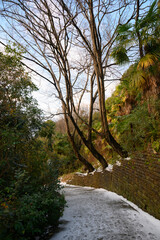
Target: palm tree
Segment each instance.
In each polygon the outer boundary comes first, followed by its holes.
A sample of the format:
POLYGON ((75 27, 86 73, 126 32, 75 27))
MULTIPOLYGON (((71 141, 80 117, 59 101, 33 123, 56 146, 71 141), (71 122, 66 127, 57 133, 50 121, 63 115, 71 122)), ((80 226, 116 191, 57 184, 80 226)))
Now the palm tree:
POLYGON ((133 46, 134 44, 138 45, 139 56, 138 60, 136 54, 135 66, 136 64, 135 71, 132 77, 132 84, 133 84, 141 88, 149 84, 149 80, 152 76, 156 76, 157 73, 160 66, 159 64, 160 58, 160 1, 155 0, 150 7, 146 15, 139 19, 139 0, 137 0, 137 13, 134 24, 130 23, 124 24, 119 26, 117 30, 117 34, 116 45, 113 49, 111 55, 119 65, 120 64, 130 63, 129 51, 133 46))

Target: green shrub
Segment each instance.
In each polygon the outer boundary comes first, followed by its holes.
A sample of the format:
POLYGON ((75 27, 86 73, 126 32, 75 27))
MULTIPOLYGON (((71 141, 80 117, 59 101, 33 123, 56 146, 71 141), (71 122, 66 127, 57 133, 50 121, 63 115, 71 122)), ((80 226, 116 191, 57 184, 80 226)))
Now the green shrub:
POLYGON ((48 166, 48 172, 46 168, 45 171, 46 174, 42 176, 42 171, 36 179, 32 178, 31 174, 25 171, 20 171, 16 172, 15 176, 15 180, 13 184, 13 182, 1 192, 0 220, 1 224, 0 229, 0 239, 12 240, 15 239, 21 240, 34 239, 35 236, 39 236, 43 234, 46 230, 48 226, 57 226, 59 219, 62 215, 65 203, 64 196, 59 193, 59 185, 57 181, 57 175, 51 166, 48 166), (46 182, 46 177, 51 180, 46 182))
POLYGON ((0 91, 0 140, 0 239, 7 240, 17 240, 34 239, 35 236, 43 234, 48 226, 56 226, 59 218, 62 214, 65 203, 64 197, 59 194, 58 173, 52 161, 48 161, 49 157, 45 149, 45 144, 38 136, 41 128, 44 128, 43 134, 46 134, 48 147, 50 145, 55 124, 51 121, 48 121, 47 124, 42 122, 42 113, 32 95, 32 91, 39 89, 32 83, 29 75, 25 70, 21 62, 21 52, 13 50, 8 46, 6 55, 0 52, 0 80, 1 84, 0 91))
MULTIPOLYGON (((154 112, 149 113, 148 110, 148 106, 146 101, 142 104, 137 106, 130 114, 118 117, 117 125, 115 127, 119 135, 120 142, 129 150, 142 149, 147 146, 149 142, 153 142, 156 141, 159 136, 159 121, 155 116, 154 112)), ((155 107, 153 104, 152 106, 153 110, 155 107)))

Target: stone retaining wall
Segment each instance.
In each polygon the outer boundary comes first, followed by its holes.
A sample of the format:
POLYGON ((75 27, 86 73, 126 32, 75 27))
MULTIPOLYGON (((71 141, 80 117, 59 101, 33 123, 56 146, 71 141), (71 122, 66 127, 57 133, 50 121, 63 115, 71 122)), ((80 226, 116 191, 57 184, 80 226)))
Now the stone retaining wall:
POLYGON ((141 154, 137 154, 130 160, 121 160, 121 165, 114 165, 112 172, 106 170, 103 172, 97 172, 86 175, 79 174, 75 174, 72 179, 67 183, 71 184, 85 186, 89 186, 97 188, 103 188, 117 193, 123 196, 137 205, 142 209, 159 219, 160 219, 160 154, 146 153, 141 154))

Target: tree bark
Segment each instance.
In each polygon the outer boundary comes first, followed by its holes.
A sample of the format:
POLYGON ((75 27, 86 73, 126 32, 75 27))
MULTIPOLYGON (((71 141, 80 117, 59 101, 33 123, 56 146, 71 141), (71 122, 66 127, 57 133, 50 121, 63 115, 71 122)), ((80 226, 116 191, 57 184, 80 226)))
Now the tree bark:
POLYGON ((109 166, 108 165, 108 164, 103 156, 97 151, 92 142, 87 140, 84 135, 83 133, 77 125, 72 115, 68 114, 70 119, 76 130, 78 134, 82 140, 82 141, 86 147, 90 150, 91 154, 100 162, 103 168, 104 169, 109 166))
POLYGON ((139 0, 137 0, 137 7, 136 22, 136 33, 138 38, 139 52, 140 58, 143 58, 144 54, 143 52, 143 48, 141 36, 139 30, 137 28, 139 16, 139 0))
POLYGON ((94 68, 96 75, 98 88, 99 100, 100 112, 102 125, 103 133, 104 137, 108 143, 113 149, 115 151, 122 157, 127 157, 128 155, 127 151, 124 150, 121 146, 115 139, 110 132, 107 119, 107 116, 105 104, 105 94, 104 79, 104 75, 103 71, 102 62, 101 55, 102 57, 101 43, 98 34, 96 26, 96 24, 93 12, 93 4, 92 0, 89 0, 90 23, 91 36, 92 46, 93 44, 93 49, 94 57, 93 55, 94 68))
POLYGON ((89 172, 93 172, 94 170, 94 168, 91 163, 90 163, 79 153, 79 149, 75 143, 74 138, 71 133, 69 127, 68 119, 65 113, 64 117, 65 115, 65 120, 67 131, 68 136, 73 148, 74 152, 76 156, 79 160, 86 168, 89 172))

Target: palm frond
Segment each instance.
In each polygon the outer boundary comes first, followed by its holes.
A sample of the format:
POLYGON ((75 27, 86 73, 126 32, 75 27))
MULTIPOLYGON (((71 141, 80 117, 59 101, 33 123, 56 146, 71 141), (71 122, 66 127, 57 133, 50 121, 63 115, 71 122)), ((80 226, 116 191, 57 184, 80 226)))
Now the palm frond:
POLYGON ((128 24, 123 24, 119 25, 118 30, 117 28, 117 33, 121 34, 124 33, 129 32, 127 31, 133 27, 134 26, 130 23, 126 23, 128 24))
POLYGON ((136 25, 137 30, 139 30, 145 27, 149 27, 148 26, 155 23, 157 19, 158 15, 157 6, 157 0, 155 0, 152 4, 147 14, 142 19, 137 22, 137 27, 136 25))
POLYGON ((132 77, 130 84, 131 88, 134 88, 143 89, 143 86, 146 84, 147 80, 147 76, 145 72, 140 70, 137 71, 137 73, 136 71, 132 77))
POLYGON ((158 58, 154 55, 151 53, 146 54, 141 60, 140 60, 138 64, 137 69, 141 69, 139 68, 144 69, 145 69, 155 64, 158 60, 158 58))
POLYGON ((127 51, 123 46, 117 45, 119 46, 114 47, 112 53, 111 52, 111 57, 113 57, 117 64, 121 64, 119 65, 129 62, 129 59, 127 55, 127 51))

